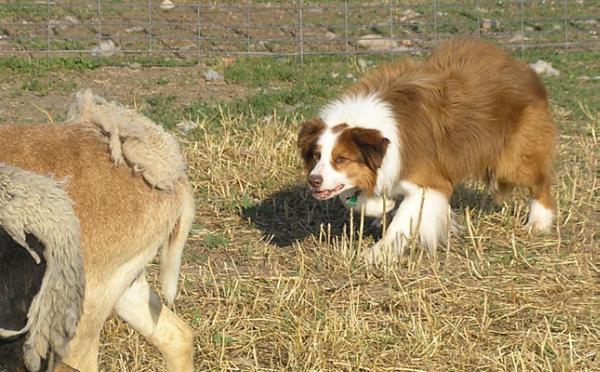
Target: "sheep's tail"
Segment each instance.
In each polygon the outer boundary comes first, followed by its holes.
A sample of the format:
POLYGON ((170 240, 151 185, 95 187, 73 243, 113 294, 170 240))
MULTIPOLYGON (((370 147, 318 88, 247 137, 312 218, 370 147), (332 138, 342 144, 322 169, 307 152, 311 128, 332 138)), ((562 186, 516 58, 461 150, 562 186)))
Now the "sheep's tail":
POLYGON ((160 277, 163 293, 168 306, 172 307, 175 298, 177 294, 177 289, 183 250, 195 216, 194 199, 191 187, 187 181, 180 182, 181 188, 176 192, 181 194, 180 200, 181 202, 181 214, 174 227, 169 238, 164 244, 161 252, 160 267, 160 277))

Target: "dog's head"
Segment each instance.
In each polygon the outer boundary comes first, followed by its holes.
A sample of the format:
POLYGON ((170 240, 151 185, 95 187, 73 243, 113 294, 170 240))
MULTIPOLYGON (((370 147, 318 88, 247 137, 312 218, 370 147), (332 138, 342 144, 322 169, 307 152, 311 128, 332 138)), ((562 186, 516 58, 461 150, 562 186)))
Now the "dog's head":
POLYGON ((328 199, 338 195, 343 191, 355 188, 368 194, 372 193, 376 183, 378 170, 381 166, 389 141, 378 130, 355 127, 351 127, 343 122, 332 127, 327 127, 321 119, 317 118, 304 123, 299 134, 298 144, 308 176, 308 183, 314 197, 320 200, 328 199))

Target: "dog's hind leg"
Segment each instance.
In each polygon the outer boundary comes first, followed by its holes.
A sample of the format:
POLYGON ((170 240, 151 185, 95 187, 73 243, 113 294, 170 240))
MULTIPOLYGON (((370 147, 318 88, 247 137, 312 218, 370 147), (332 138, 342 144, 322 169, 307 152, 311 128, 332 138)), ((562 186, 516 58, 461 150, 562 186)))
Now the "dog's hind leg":
POLYGON ((547 109, 547 105, 541 104, 528 106, 523 113, 516 131, 499 160, 497 168, 498 179, 514 185, 528 188, 532 198, 527 228, 535 232, 546 232, 550 230, 554 219, 556 209, 554 199, 551 192, 553 173, 552 167, 556 144, 557 130, 547 109))
POLYGON ((161 302, 157 294, 151 289, 143 272, 123 294, 117 303, 116 310, 119 316, 153 343, 158 348, 165 358, 168 371, 184 372, 193 371, 193 334, 191 328, 161 302))

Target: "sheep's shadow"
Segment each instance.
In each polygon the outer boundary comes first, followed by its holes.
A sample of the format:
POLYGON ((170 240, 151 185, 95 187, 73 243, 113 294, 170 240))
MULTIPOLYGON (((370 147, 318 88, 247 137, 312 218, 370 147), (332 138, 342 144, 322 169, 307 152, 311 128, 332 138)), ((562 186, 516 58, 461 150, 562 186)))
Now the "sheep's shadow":
MULTIPOLYGON (((337 198, 325 201, 316 201, 304 186, 294 186, 276 192, 255 205, 242 209, 242 217, 246 220, 250 220, 252 224, 262 232, 263 236, 278 247, 287 247, 296 241, 301 241, 311 235, 318 236, 322 228, 329 231, 332 237, 341 236, 349 226, 350 213, 337 198)), ((485 191, 475 188, 462 186, 457 188, 451 200, 452 209, 460 215, 465 208, 481 210, 487 213, 496 211, 500 208, 485 191)), ((365 218, 365 234, 378 239, 382 230, 371 225, 373 219, 365 218)), ((360 217, 355 214, 355 232, 358 232, 358 222, 360 217)))
MULTIPOLYGON (((286 247, 297 241, 301 241, 311 235, 318 236, 322 228, 330 232, 332 237, 343 235, 345 227, 349 225, 349 212, 337 198, 325 201, 317 201, 311 196, 306 187, 294 186, 274 193, 258 204, 242 210, 242 215, 245 219, 249 219, 253 225, 262 231, 264 237, 279 247, 286 247)), ((370 227, 371 219, 365 219, 365 234, 373 234, 378 230, 370 227)))

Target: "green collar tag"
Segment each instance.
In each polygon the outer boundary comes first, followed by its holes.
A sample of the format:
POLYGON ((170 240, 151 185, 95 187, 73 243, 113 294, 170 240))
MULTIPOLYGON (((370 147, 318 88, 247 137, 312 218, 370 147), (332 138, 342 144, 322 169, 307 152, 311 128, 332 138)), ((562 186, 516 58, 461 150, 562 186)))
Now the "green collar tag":
POLYGON ((347 204, 352 207, 355 207, 357 205, 358 197, 359 194, 357 193, 356 192, 353 196, 348 199, 347 200, 347 204))

